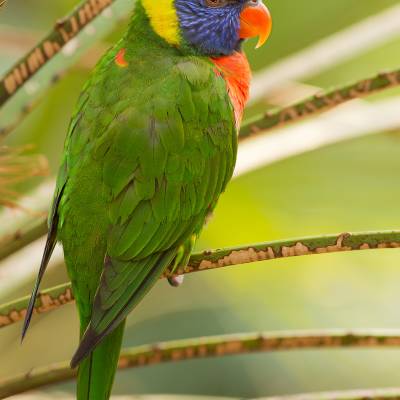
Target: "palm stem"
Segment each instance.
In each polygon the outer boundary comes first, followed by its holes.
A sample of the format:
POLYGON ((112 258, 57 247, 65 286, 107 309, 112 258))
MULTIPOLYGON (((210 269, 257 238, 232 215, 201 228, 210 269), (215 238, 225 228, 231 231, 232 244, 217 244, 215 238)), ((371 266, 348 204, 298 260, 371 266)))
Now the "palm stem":
POLYGON ((268 130, 295 122, 305 118, 331 109, 346 102, 359 98, 362 98, 400 85, 400 69, 396 69, 389 72, 381 73, 373 77, 365 79, 324 92, 320 93, 289 106, 269 111, 263 115, 258 115, 247 121, 243 124, 240 134, 240 139, 245 139, 249 137, 268 130))
POLYGON ((6 103, 24 84, 34 76, 61 51, 63 47, 73 39, 93 20, 116 0, 103 0, 95 2, 88 0, 83 2, 73 10, 70 14, 56 22, 53 29, 36 45, 10 69, 0 81, 0 107, 6 103))
MULTIPOLYGON (((344 233, 340 234, 275 241, 236 247, 201 252, 192 255, 187 266, 178 270, 173 274, 167 271, 164 275, 164 279, 180 275, 225 267, 289 257, 351 251, 396 248, 400 248, 400 231, 383 231, 376 232, 344 233)), ((56 309, 65 304, 71 303, 74 299, 70 284, 66 283, 57 287, 48 289, 40 293, 36 302, 34 313, 44 313, 56 309)), ((29 297, 28 296, 0 306, 0 328, 8 326, 23 319, 25 315, 29 297)))
MULTIPOLYGON (((382 331, 370 330, 358 331, 328 330, 326 331, 306 331, 251 333, 206 337, 171 341, 135 347, 123 350, 120 356, 119 369, 125 369, 136 368, 171 362, 253 353, 309 349, 344 348, 391 348, 400 346, 400 331, 382 331)), ((0 398, 3 398, 48 385, 63 382, 76 377, 76 371, 70 369, 68 361, 48 366, 33 369, 26 374, 22 374, 0 381, 0 398)))

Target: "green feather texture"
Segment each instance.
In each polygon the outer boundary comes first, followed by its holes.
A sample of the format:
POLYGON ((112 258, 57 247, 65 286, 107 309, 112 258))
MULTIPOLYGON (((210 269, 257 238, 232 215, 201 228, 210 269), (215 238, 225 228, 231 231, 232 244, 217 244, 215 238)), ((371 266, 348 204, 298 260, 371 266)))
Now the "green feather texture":
POLYGON ((168 45, 153 32, 139 1, 133 20, 125 37, 101 59, 84 88, 71 121, 57 184, 48 248, 50 252, 56 239, 62 243, 67 267, 77 302, 81 326, 81 343, 71 363, 73 367, 79 365, 77 399, 109 399, 122 339, 125 319, 171 264, 186 261, 208 214, 215 206, 233 173, 237 149, 237 134, 233 111, 224 78, 214 73, 212 61, 204 57, 187 55, 168 45), (124 66, 118 65, 115 57, 124 49, 124 66))

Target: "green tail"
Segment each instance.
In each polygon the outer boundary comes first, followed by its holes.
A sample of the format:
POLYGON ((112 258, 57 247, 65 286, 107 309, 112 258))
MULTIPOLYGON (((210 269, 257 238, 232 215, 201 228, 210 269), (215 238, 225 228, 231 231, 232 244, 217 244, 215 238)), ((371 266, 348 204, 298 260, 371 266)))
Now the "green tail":
POLYGON ((125 324, 125 319, 112 333, 105 337, 92 353, 87 358, 83 360, 79 367, 78 373, 77 396, 77 400, 109 400, 117 367, 125 324))

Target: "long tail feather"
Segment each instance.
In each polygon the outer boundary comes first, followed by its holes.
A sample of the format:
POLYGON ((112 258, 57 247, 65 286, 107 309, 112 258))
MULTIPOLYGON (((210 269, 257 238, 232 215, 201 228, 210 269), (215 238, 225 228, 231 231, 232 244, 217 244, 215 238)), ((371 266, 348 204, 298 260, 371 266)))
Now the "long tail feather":
POLYGON ((112 389, 114 378, 118 364, 118 360, 121 346, 125 322, 124 320, 111 334, 104 338, 100 345, 79 365, 78 376, 77 400, 108 400, 112 389))

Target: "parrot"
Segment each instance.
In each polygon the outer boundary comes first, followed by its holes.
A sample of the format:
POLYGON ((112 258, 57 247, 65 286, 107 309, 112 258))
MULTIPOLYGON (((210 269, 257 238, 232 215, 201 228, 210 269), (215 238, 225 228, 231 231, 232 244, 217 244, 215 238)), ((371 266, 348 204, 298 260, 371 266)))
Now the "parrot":
POLYGON ((57 241, 62 245, 68 274, 71 280, 80 322, 80 342, 71 362, 71 368, 78 367, 77 400, 106 400, 110 397, 119 357, 126 318, 167 270, 173 272, 186 265, 207 218, 213 211, 233 174, 237 155, 238 133, 245 105, 249 96, 251 70, 241 44, 247 39, 258 37, 258 48, 266 42, 271 32, 272 18, 267 6, 260 0, 136 0, 133 13, 124 35, 99 61, 84 86, 75 106, 68 130, 48 222, 48 234, 42 260, 26 314, 22 335, 23 339, 30 323, 40 284, 57 241))

